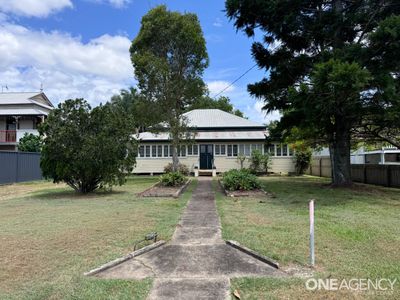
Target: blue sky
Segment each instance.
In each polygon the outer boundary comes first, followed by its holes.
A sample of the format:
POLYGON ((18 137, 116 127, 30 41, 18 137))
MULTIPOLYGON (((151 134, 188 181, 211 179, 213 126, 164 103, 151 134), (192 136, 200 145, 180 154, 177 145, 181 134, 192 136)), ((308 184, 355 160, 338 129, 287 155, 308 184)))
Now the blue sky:
MULTIPOLYGON (((224 11, 224 1, 198 0, 187 1, 181 0, 164 1, 148 0, 0 0, 0 39, 4 45, 0 45, 0 84, 9 86, 9 91, 24 91, 39 90, 42 83, 46 93, 56 103, 68 98, 83 97, 87 99, 94 105, 107 100, 121 89, 135 84, 132 67, 130 63, 129 52, 130 41, 136 36, 140 28, 141 17, 150 9, 160 4, 166 4, 168 9, 184 12, 192 12, 198 15, 204 34, 210 59, 210 65, 203 76, 212 96, 225 87, 256 63, 251 58, 250 48, 253 41, 233 27, 233 23, 226 18, 224 11)), ((263 71, 255 68, 223 94, 229 96, 236 108, 241 109, 250 119, 261 122, 277 118, 277 113, 266 117, 261 110, 261 104, 247 94, 247 84, 260 80, 265 75, 263 71)))

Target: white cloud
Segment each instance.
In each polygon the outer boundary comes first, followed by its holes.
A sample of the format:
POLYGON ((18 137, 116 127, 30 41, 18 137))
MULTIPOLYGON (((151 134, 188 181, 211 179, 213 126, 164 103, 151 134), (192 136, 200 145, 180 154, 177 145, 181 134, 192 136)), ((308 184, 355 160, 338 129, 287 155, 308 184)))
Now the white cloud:
POLYGON ((216 27, 222 27, 223 23, 222 25, 222 20, 220 18, 216 18, 214 22, 213 21, 213 26, 216 27))
POLYGON ((50 14, 57 12, 65 8, 72 8, 73 6, 71 0, 0 0, 0 11, 6 13, 10 13, 21 16, 46 17, 50 14))
POLYGON ((254 101, 256 102, 252 105, 247 105, 245 111, 244 110, 245 115, 249 117, 251 120, 265 124, 267 124, 275 120, 280 120, 281 116, 281 115, 277 110, 267 114, 265 111, 262 110, 264 103, 260 101, 254 101))
POLYGON ((116 93, 122 88, 126 88, 133 84, 133 70, 129 56, 130 40, 124 36, 116 36, 104 35, 85 43, 78 38, 59 32, 52 32, 34 31, 18 25, 3 23, 0 27, 0 58, 0 83, 3 85, 7 84, 11 91, 38 91, 42 82, 45 92, 53 102, 57 103, 68 98, 82 97, 87 99, 93 105, 109 100, 110 96, 116 93))
MULTIPOLYGON (((231 83, 227 81, 219 80, 215 80, 217 81, 211 81, 207 82, 207 85, 211 96, 216 96, 214 95, 220 92, 224 89, 227 88, 224 92, 224 93, 231 92, 235 89, 235 86, 233 85, 229 86, 231 83)), ((222 93, 221 95, 223 95, 222 93)))
POLYGON ((122 8, 129 4, 132 1, 130 0, 88 0, 86 1, 90 1, 98 3, 103 3, 108 4, 114 7, 118 8, 122 8))

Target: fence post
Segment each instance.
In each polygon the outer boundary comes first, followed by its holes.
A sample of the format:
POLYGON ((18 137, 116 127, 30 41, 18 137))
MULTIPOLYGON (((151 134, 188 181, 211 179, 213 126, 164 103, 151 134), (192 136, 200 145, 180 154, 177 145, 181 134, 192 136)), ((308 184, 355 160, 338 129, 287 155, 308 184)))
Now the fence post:
POLYGON ((309 203, 309 208, 310 226, 310 265, 313 266, 315 265, 315 258, 314 239, 314 201, 312 198, 309 203))

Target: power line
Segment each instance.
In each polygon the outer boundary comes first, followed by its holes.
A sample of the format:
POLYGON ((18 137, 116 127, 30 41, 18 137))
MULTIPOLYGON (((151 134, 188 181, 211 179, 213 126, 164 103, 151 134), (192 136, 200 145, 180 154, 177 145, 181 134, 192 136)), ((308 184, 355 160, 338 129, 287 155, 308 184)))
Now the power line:
POLYGON ((254 68, 258 65, 256 64, 253 65, 253 66, 246 71, 236 79, 224 88, 213 97, 214 98, 215 98, 221 94, 234 84, 248 73, 254 68))

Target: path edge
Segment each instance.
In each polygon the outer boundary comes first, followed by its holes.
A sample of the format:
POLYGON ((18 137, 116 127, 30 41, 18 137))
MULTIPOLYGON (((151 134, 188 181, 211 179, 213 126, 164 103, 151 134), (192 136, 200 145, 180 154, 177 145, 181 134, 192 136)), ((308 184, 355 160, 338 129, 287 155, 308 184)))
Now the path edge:
POLYGON ((132 258, 140 255, 157 248, 165 244, 167 242, 163 240, 161 240, 157 242, 132 252, 122 257, 118 258, 100 266, 100 267, 96 268, 84 273, 83 275, 86 276, 92 276, 100 272, 120 264, 132 258))
POLYGON ((233 240, 229 240, 225 241, 225 243, 230 246, 247 254, 271 266, 275 268, 276 269, 280 269, 279 267, 279 263, 270 258, 260 254, 242 245, 238 242, 233 240))

